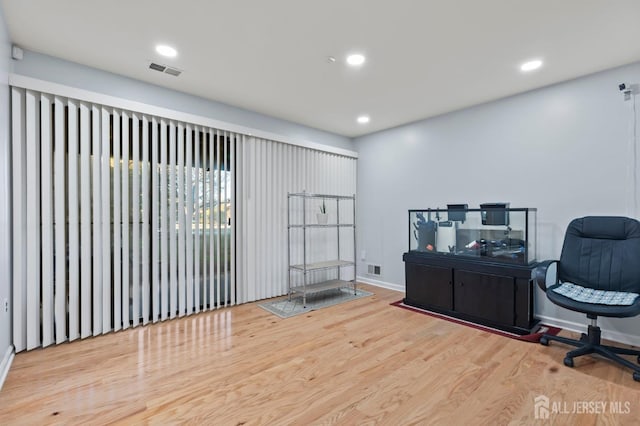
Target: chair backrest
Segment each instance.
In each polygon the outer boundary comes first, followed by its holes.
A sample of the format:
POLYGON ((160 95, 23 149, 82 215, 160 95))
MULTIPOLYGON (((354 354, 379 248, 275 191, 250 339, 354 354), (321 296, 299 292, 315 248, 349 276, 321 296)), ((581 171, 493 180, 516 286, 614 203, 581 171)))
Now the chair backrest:
POLYGON ((561 281, 568 281, 586 287, 603 290, 640 292, 640 222, 634 219, 623 217, 592 216, 575 219, 569 224, 566 232, 558 270, 558 276, 561 281))

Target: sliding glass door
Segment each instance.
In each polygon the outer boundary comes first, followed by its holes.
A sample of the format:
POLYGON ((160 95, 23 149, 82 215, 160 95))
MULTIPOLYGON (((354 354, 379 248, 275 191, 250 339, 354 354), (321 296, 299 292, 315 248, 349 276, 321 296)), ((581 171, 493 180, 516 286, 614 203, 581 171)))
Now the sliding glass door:
POLYGON ((217 308, 236 303, 234 207, 236 133, 18 88, 12 88, 13 201, 14 341, 17 351, 53 344, 217 308))

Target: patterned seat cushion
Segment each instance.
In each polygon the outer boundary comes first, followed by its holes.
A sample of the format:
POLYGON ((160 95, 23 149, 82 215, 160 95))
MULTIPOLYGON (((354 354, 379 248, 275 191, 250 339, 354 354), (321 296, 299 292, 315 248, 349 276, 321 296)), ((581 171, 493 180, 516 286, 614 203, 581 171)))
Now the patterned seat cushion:
POLYGON ((576 301, 586 303, 619 306, 631 306, 640 295, 636 293, 599 290, 583 287, 569 282, 565 282, 560 285, 551 289, 555 292, 576 301))

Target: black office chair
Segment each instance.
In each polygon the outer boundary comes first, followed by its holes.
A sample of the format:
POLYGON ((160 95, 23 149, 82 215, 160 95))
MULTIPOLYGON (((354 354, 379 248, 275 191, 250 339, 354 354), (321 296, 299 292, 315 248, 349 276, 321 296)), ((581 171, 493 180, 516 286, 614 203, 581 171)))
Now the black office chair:
POLYGON ((633 379, 640 382, 640 366, 618 355, 635 355, 640 364, 640 351, 603 345, 601 343, 601 331, 597 324, 597 316, 614 317, 632 317, 640 314, 640 221, 623 217, 586 217, 572 220, 566 232, 560 260, 542 262, 534 271, 536 281, 553 303, 568 309, 586 314, 591 321, 587 334, 582 334, 580 341, 552 335, 544 335, 539 341, 546 346, 551 340, 578 347, 565 355, 564 364, 569 367, 574 367, 573 358, 588 354, 595 353, 625 366, 633 370, 633 379), (548 278, 552 277, 555 268, 554 284, 547 287, 548 278))

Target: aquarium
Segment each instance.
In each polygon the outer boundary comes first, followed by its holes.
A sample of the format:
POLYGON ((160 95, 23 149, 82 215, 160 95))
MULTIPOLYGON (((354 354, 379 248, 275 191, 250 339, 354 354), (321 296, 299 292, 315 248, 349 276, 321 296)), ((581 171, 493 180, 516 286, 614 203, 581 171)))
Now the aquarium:
POLYGON ((422 253, 426 255, 465 256, 489 261, 527 265, 536 262, 536 208, 510 208, 508 203, 486 203, 476 209, 467 208, 465 204, 451 205, 444 209, 409 210, 409 251, 413 253, 422 253))

